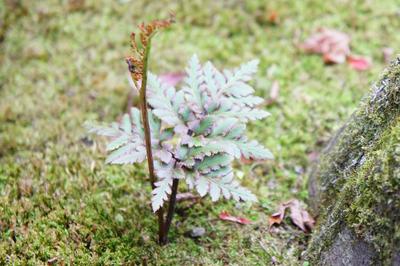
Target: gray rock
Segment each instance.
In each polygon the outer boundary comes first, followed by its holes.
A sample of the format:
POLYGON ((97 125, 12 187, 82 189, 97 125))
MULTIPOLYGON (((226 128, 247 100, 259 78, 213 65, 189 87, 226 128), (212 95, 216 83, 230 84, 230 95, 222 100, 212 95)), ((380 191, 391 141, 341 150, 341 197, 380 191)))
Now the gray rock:
POLYGON ((192 229, 188 232, 188 236, 190 236, 192 238, 199 238, 205 235, 206 231, 205 228, 201 227, 196 227, 192 229))
POLYGON ((321 264, 328 266, 346 266, 353 265, 362 266, 373 265, 374 260, 377 256, 376 252, 373 247, 361 239, 357 238, 357 237, 351 230, 344 226, 337 234, 329 248, 321 254, 321 264))

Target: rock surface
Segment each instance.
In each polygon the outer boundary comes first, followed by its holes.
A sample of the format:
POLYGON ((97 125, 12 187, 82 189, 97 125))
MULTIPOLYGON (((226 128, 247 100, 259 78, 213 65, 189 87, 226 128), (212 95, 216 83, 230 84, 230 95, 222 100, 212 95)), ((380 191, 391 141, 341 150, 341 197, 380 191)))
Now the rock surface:
POLYGON ((310 203, 315 214, 319 215, 317 230, 313 234, 306 256, 312 265, 400 265, 400 134, 400 56, 391 65, 384 73, 379 81, 374 85, 370 94, 361 104, 358 109, 332 139, 320 158, 318 163, 311 173, 309 184, 310 203))

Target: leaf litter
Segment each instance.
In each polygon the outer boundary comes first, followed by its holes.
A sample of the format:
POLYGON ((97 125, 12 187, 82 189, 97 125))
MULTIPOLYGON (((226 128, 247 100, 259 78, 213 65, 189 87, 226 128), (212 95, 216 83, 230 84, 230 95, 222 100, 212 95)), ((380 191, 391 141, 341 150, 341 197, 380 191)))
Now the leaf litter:
POLYGON ((301 49, 308 53, 321 54, 325 63, 328 64, 339 64, 347 62, 352 68, 358 71, 364 71, 368 69, 372 66, 371 60, 367 57, 362 56, 358 55, 354 55, 351 53, 350 44, 351 38, 347 34, 334 29, 320 28, 300 45, 301 49))
POLYGON ((306 210, 302 208, 300 201, 296 199, 292 199, 279 205, 278 211, 272 214, 269 218, 269 227, 270 231, 274 225, 280 225, 285 217, 286 209, 289 209, 290 213, 289 217, 294 224, 304 232, 310 232, 314 228, 315 222, 313 218, 306 210))

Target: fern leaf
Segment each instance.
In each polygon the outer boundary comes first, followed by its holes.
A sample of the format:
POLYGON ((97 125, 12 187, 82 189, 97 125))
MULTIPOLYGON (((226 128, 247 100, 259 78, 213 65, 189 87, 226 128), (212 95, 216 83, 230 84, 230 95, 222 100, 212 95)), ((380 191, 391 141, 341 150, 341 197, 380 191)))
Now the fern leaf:
POLYGON ((117 137, 111 141, 107 144, 106 149, 107 151, 111 151, 116 149, 124 145, 129 142, 129 135, 124 134, 117 137))
POLYGON ((187 185, 189 189, 193 189, 195 186, 195 173, 192 171, 187 171, 185 174, 185 180, 187 185))
POLYGON ((203 136, 197 136, 191 137, 193 136, 185 135, 187 136, 182 136, 181 140, 181 144, 186 145, 190 148, 195 147, 199 147, 204 146, 205 141, 203 136))
POLYGON ((259 61, 257 58, 246 63, 242 64, 239 68, 235 69, 232 74, 229 70, 225 72, 227 77, 228 83, 230 83, 238 81, 242 81, 246 82, 252 79, 252 76, 257 72, 259 61))
POLYGON ((233 158, 230 155, 226 154, 216 154, 218 155, 207 157, 205 157, 203 161, 202 161, 196 166, 197 170, 203 173, 208 173, 214 170, 217 170, 231 163, 233 158))
POLYGON ((239 122, 236 118, 230 117, 216 121, 215 126, 212 131, 211 136, 225 136, 228 131, 232 128, 239 122))
POLYGON ((174 132, 172 128, 168 128, 164 129, 160 132, 159 139, 160 142, 164 141, 169 140, 174 137, 173 136, 174 132))
POLYGON ((154 110, 153 112, 148 112, 148 118, 150 130, 151 131, 152 145, 155 146, 152 144, 158 144, 158 141, 160 137, 161 122, 160 119, 157 118, 156 115, 153 115, 154 110))
POLYGON ((187 100, 189 104, 189 108, 196 113, 201 113, 203 110, 203 102, 201 93, 201 89, 200 87, 203 81, 203 78, 201 66, 197 56, 193 55, 189 62, 189 65, 186 70, 187 76, 185 79, 185 82, 187 86, 183 88, 187 100))
POLYGON ((199 125, 193 129, 194 133, 198 135, 201 134, 203 134, 212 127, 213 123, 213 121, 212 117, 206 117, 200 121, 199 125))
POLYGON ((171 192, 171 188, 173 179, 170 177, 167 177, 163 178, 159 181, 155 183, 155 187, 156 186, 152 192, 152 206, 153 212, 155 212, 163 206, 164 202, 168 200, 168 196, 171 192))
POLYGON ((248 96, 254 93, 254 89, 249 85, 243 82, 235 82, 229 87, 225 90, 225 93, 229 95, 231 95, 235 97, 241 97, 248 96))
POLYGON ((172 153, 167 150, 163 149, 159 149, 161 150, 158 150, 154 153, 155 157, 162 161, 162 162, 167 164, 171 162, 172 158, 172 153))
POLYGON ((264 99, 260 97, 254 96, 247 96, 245 97, 240 97, 236 98, 232 97, 228 100, 231 101, 233 107, 234 106, 253 107, 254 107, 264 102, 264 99))
POLYGON ((247 108, 241 108, 239 109, 233 109, 225 111, 218 111, 210 115, 216 119, 223 120, 221 119, 232 117, 236 118, 240 121, 243 122, 247 122, 249 121, 262 119, 267 117, 271 114, 267 112, 263 110, 262 110, 247 108))
POLYGON ((163 206, 164 201, 168 200, 168 196, 171 192, 171 188, 173 179, 182 179, 186 178, 186 172, 181 168, 175 166, 177 165, 175 160, 171 159, 169 163, 163 163, 159 161, 155 161, 154 165, 156 174, 159 179, 155 184, 156 188, 153 190, 152 205, 153 211, 156 212, 159 208, 163 206))
POLYGON ((210 95, 210 96, 213 101, 217 101, 218 90, 226 84, 226 80, 223 74, 216 69, 212 64, 211 62, 207 62, 204 66, 203 68, 204 80, 207 90, 210 95))
POLYGON ((253 141, 247 142, 237 142, 238 147, 241 151, 242 155, 247 159, 257 159, 261 160, 268 159, 272 159, 274 158, 271 152, 256 141, 254 139, 253 141))
MULTIPOLYGON (((131 117, 127 114, 123 115, 120 124, 114 123, 110 126, 88 126, 89 132, 108 137, 110 140, 106 148, 107 151, 112 151, 106 159, 106 163, 115 164, 127 164, 141 162, 146 158, 146 151, 144 141, 144 135, 142 125, 140 119, 140 111, 136 108, 131 108, 131 117)), ((169 135, 167 130, 165 134, 161 129, 160 120, 153 116, 151 112, 149 112, 149 122, 152 135, 152 140, 153 148, 160 148, 160 135, 161 133, 165 139, 169 135)))
POLYGON ((180 179, 185 178, 185 173, 183 169, 175 166, 176 161, 173 159, 167 164, 168 163, 163 163, 159 161, 155 161, 154 165, 156 173, 156 175, 160 178, 171 178, 180 179))
POLYGON ((128 114, 124 114, 122 118, 121 127, 124 132, 128 134, 131 134, 132 128, 131 122, 128 114))
POLYGON ((194 159, 201 160, 205 157, 215 155, 222 152, 225 152, 226 148, 227 147, 224 147, 222 143, 215 142, 213 143, 208 143, 204 146, 199 147, 195 147, 189 150, 186 160, 194 159))
MULTIPOLYGON (((232 88, 238 87, 242 87, 245 82, 250 81, 252 77, 257 71, 258 66, 259 62, 258 60, 253 60, 241 65, 237 70, 236 68, 233 72, 228 70, 223 71, 226 78, 226 83, 221 88, 219 91, 220 96, 221 95, 225 93, 229 93, 228 94, 232 93, 232 88)), ((249 92, 250 92, 249 87, 244 87, 243 89, 249 92)), ((239 90, 236 90, 236 93, 239 93, 239 90)))
POLYGON ((107 157, 106 162, 106 163, 115 164, 128 164, 138 162, 143 162, 146 157, 146 150, 143 144, 141 143, 135 142, 131 142, 119 148, 114 151, 107 157))
POLYGON ((207 143, 205 143, 203 147, 199 147, 198 150, 195 149, 191 152, 196 155, 196 159, 204 158, 206 156, 210 156, 218 153, 224 152, 238 159, 242 156, 247 159, 263 160, 270 159, 274 158, 271 152, 256 141, 247 142, 244 137, 238 139, 235 132, 237 128, 235 128, 224 137, 215 136, 212 138, 207 139, 207 143))
POLYGON ((114 123, 110 126, 99 125, 87 122, 86 121, 85 126, 89 133, 97 134, 98 135, 108 137, 116 137, 120 135, 120 132, 118 124, 114 123))
POLYGON ((176 95, 175 88, 162 84, 161 80, 156 76, 150 73, 149 72, 148 81, 148 89, 149 94, 148 98, 148 102, 153 109, 153 113, 163 121, 167 124, 173 126, 180 124, 181 120, 178 114, 177 110, 177 106, 174 106, 174 99, 176 95))
POLYGON ((205 196, 208 192, 210 194, 212 201, 217 201, 222 194, 226 199, 230 199, 231 197, 237 201, 243 200, 244 201, 257 201, 256 196, 248 190, 240 186, 237 182, 233 180, 233 175, 234 174, 230 173, 224 176, 215 178, 216 177, 211 177, 207 175, 200 175, 196 182, 196 189, 201 196, 205 196))
POLYGON ((134 131, 138 133, 140 137, 144 138, 144 130, 141 121, 141 117, 140 110, 136 108, 132 107, 134 108, 131 108, 131 113, 132 123, 135 125, 134 130, 134 131))

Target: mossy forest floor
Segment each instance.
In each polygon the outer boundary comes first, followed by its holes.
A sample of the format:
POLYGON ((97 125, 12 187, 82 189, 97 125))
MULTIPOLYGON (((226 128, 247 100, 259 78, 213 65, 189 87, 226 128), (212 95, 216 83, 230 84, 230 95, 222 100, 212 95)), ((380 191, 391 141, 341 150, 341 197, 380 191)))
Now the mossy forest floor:
POLYGON ((145 1, 141 0, 97 1, 74 1, 23 1, 22 7, 6 0, 0 3, 1 22, 0 69, 0 264, 27 265, 54 264, 95 265, 147 264, 158 265, 299 265, 308 237, 287 221, 273 234, 268 232, 268 217, 282 201, 292 198, 307 201, 306 181, 311 159, 326 143, 331 135, 351 113, 383 68, 382 48, 389 47, 398 52, 400 48, 400 7, 396 0, 376 1, 339 0, 335 1, 310 0, 302 1, 145 1), (202 61, 210 60, 220 67, 234 67, 246 60, 259 57, 261 64, 254 83, 259 96, 268 97, 272 83, 275 79, 281 87, 278 102, 265 108, 273 114, 268 119, 251 124, 250 134, 271 149, 276 157, 275 161, 251 164, 237 163, 235 167, 242 183, 256 193, 260 202, 252 205, 221 201, 215 204, 206 198, 189 209, 187 203, 179 204, 170 237, 171 244, 160 248, 155 241, 157 225, 149 206, 150 189, 146 177, 146 169, 141 166, 109 166, 104 164, 104 143, 87 135, 82 124, 87 120, 114 121, 124 110, 129 86, 124 58, 129 52, 129 34, 140 21, 166 17, 170 9, 176 12, 178 24, 155 37, 150 68, 155 73, 180 71, 193 53, 197 53, 202 61), (303 54, 296 46, 322 25, 346 32, 352 39, 352 52, 373 58, 373 67, 366 72, 357 72, 345 64, 326 67, 319 56, 303 54), (223 209, 234 215, 247 217, 255 222, 244 226, 218 220, 218 215, 223 209), (184 232, 199 226, 206 228, 206 235, 196 240, 186 237, 184 232), (279 20, 276 26, 267 22, 270 12, 277 12, 279 20))

